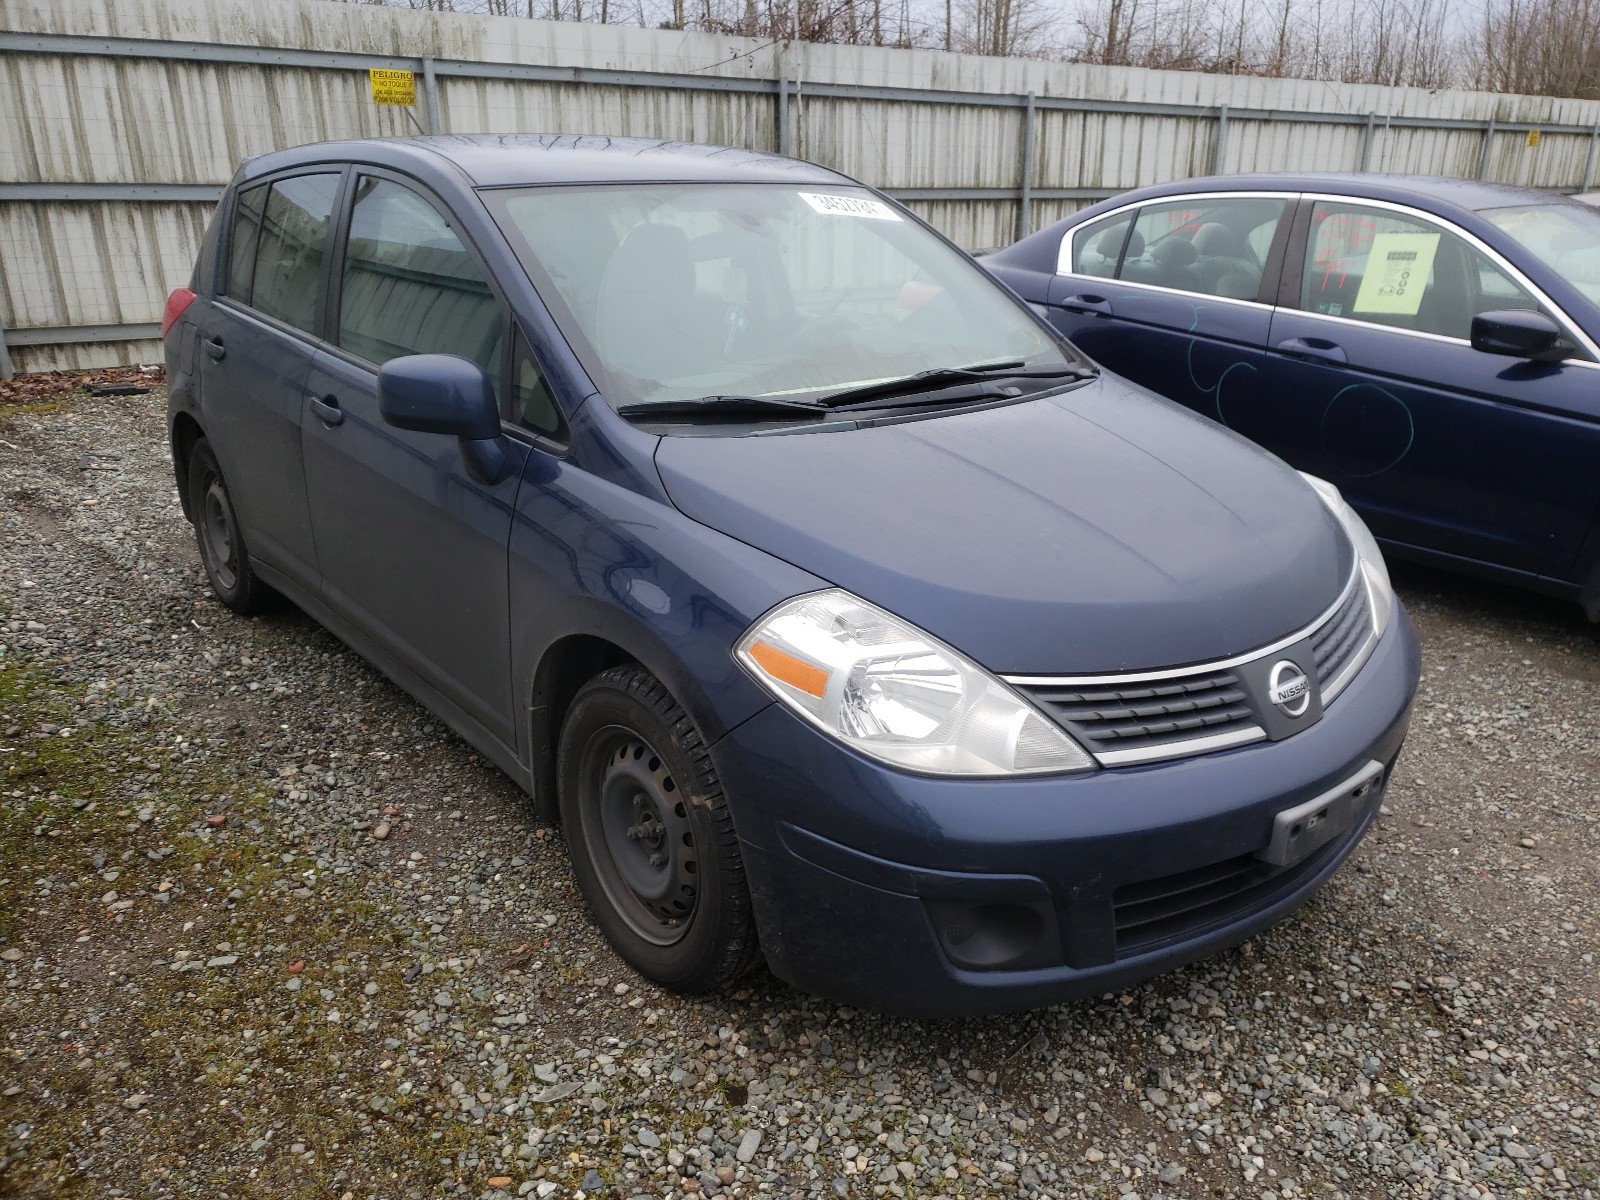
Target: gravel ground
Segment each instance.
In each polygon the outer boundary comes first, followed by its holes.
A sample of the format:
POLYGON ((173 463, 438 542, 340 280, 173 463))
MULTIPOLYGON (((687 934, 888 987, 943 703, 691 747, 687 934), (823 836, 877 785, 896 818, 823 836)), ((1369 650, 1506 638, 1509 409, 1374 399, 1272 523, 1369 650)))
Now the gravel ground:
POLYGON ((138 397, 52 396, 0 412, 0 1195, 137 1197, 710 1196, 1371 1197, 1600 1196, 1600 991, 1594 964, 1600 908, 1600 641, 1574 608, 1425 572, 1399 576, 1425 642, 1425 679, 1412 734, 1378 826, 1348 867, 1299 915, 1235 951, 1133 990, 1026 1015, 949 1024, 890 1020, 801 996, 764 974, 733 996, 686 1001, 642 983, 608 951, 574 894, 558 832, 531 826, 518 791, 397 690, 298 612, 246 622, 210 601, 170 483, 159 389, 138 397))

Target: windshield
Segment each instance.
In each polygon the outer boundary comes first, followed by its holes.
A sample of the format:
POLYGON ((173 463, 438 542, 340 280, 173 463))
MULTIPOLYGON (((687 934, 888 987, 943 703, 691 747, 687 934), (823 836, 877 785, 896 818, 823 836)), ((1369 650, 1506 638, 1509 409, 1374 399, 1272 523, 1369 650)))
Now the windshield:
POLYGON ((1011 360, 1062 362, 1058 344, 972 262, 889 205, 863 189, 742 184, 660 184, 529 189, 485 194, 500 224, 578 354, 614 406, 652 404, 712 396, 799 397, 940 369, 1011 360))
POLYGON ((1488 210, 1481 214, 1593 302, 1600 304, 1600 211, 1576 205, 1535 204, 1488 210))

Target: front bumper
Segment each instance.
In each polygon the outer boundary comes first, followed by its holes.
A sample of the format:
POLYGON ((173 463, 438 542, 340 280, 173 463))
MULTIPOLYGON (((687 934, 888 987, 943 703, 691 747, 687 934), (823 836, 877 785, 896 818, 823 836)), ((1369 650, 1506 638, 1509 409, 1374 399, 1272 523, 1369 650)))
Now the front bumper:
POLYGON ((1365 667, 1314 726, 1290 738, 1173 762, 1072 777, 971 780, 911 776, 864 759, 775 704, 731 732, 712 751, 725 789, 732 799, 763 946, 774 973, 803 990, 876 1010, 922 1016, 953 1016, 1025 1009, 1112 990, 1234 945, 1285 916, 1333 875, 1370 825, 1405 735, 1421 663, 1414 630, 1398 604, 1388 630, 1365 667), (1375 785, 1337 805, 1351 823, 1337 836, 1289 864, 1269 862, 1278 813, 1376 776, 1375 785))

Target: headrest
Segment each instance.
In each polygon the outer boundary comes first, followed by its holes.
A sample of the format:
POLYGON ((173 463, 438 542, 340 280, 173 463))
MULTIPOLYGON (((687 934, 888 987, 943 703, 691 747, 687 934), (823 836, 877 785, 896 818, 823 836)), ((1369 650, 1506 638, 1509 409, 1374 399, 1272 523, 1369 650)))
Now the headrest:
POLYGON ((1247 257, 1246 247, 1243 239, 1227 226, 1219 222, 1210 222, 1201 226, 1193 235, 1192 243, 1197 251, 1203 256, 1243 258, 1247 257))
POLYGON ((1152 256, 1163 266, 1171 268, 1179 268, 1191 265, 1198 259, 1199 253, 1191 242, 1179 236, 1173 235, 1158 243, 1152 251, 1152 256))
POLYGON ((1122 251, 1123 245, 1127 232, 1125 227, 1117 226, 1102 233, 1096 240, 1094 244, 1094 252, 1104 259, 1115 260, 1122 251))

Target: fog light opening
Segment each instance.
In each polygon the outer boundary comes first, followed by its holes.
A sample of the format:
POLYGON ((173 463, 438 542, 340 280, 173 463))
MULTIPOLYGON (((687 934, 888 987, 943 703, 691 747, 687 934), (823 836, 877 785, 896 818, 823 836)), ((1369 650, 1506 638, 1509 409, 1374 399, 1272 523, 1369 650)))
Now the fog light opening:
POLYGON ((930 900, 929 907, 937 936, 947 956, 956 967, 973 970, 1019 969, 1053 964, 1061 961, 1053 911, 1048 904, 996 903, 968 904, 930 900))

